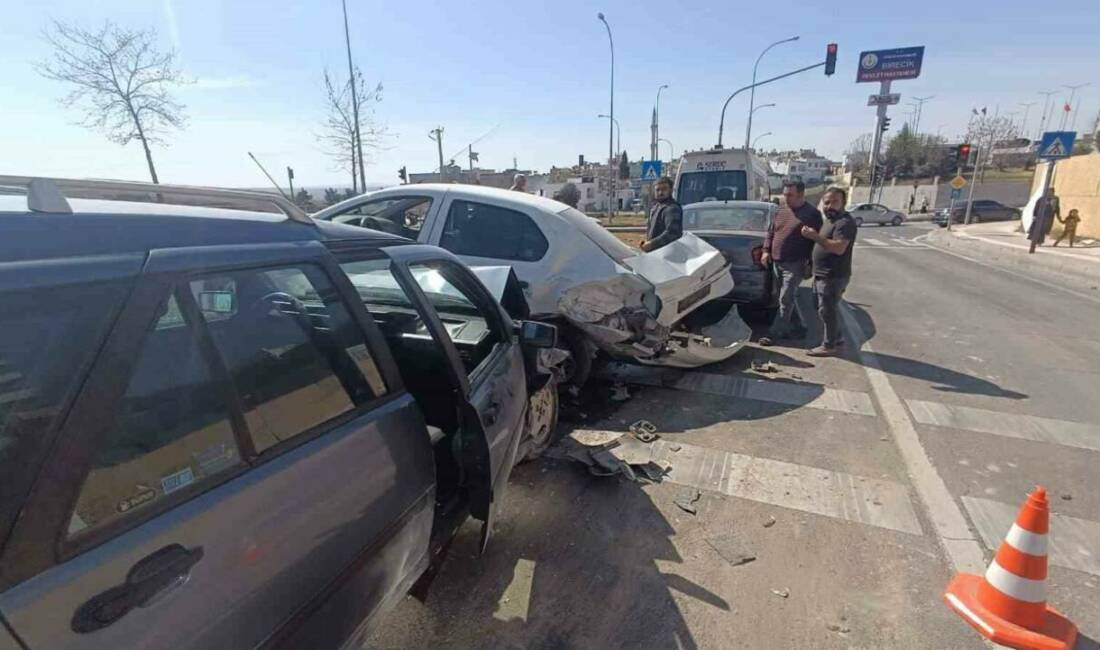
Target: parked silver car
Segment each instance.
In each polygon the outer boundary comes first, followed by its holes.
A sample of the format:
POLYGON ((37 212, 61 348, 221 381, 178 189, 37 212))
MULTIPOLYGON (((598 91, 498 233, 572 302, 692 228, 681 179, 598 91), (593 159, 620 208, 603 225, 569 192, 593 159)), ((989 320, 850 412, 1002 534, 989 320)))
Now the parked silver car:
POLYGON ((862 226, 866 224, 871 224, 899 226, 907 220, 907 216, 903 213, 899 211, 890 209, 880 204, 874 203, 863 203, 848 209, 858 226, 862 226))

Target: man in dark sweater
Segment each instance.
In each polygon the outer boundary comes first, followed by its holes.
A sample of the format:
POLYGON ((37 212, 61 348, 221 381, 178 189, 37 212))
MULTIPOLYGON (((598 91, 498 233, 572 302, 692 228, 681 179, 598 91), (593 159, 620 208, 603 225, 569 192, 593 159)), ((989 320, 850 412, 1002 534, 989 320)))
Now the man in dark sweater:
POLYGON ((783 191, 787 206, 778 210, 766 233, 761 261, 766 265, 771 264, 775 282, 778 286, 779 298, 779 311, 768 334, 758 339, 760 344, 766 346, 781 338, 803 339, 806 334, 805 321, 798 306, 796 297, 810 262, 813 242, 800 235, 802 227, 807 226, 816 230, 821 228, 823 221, 821 213, 814 207, 805 201, 805 184, 800 181, 791 181, 784 184, 783 191))
POLYGON ((647 223, 646 240, 642 242, 640 246, 643 251, 649 252, 660 248, 680 238, 683 232, 683 218, 681 206, 671 197, 673 184, 671 178, 666 176, 661 178, 655 183, 654 190, 655 203, 651 209, 647 223))
POLYGON ((846 204, 846 191, 840 188, 832 187, 827 190, 822 200, 822 204, 826 219, 820 230, 803 227, 801 233, 806 239, 815 243, 812 255, 814 290, 818 305, 818 312, 823 325, 824 334, 822 344, 806 353, 811 356, 834 356, 843 342, 839 326, 839 303, 848 285, 851 275, 853 247, 858 229, 856 222, 844 208, 846 204))

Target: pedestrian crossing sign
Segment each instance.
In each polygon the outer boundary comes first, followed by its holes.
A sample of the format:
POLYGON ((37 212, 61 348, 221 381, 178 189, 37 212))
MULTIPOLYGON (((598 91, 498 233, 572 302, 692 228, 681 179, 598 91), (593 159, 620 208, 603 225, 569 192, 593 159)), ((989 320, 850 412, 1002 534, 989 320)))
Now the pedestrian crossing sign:
POLYGON ((1069 157, 1073 148, 1076 132, 1060 132, 1045 132, 1040 141, 1037 154, 1040 159, 1044 159, 1051 160, 1069 157))
POLYGON ((662 162, 659 160, 654 160, 652 161, 642 161, 641 166, 641 170, 642 180, 647 181, 656 181, 662 176, 662 162))

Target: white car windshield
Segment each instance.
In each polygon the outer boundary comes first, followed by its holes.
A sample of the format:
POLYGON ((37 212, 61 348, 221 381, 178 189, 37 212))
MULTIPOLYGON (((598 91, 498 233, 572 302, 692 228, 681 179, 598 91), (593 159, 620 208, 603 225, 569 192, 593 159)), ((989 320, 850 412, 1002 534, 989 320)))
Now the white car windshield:
POLYGON ((575 224, 580 231, 610 257, 618 263, 623 264, 626 259, 637 255, 639 251, 632 249, 600 225, 597 220, 587 216, 582 212, 574 208, 568 208, 558 213, 564 218, 575 224))

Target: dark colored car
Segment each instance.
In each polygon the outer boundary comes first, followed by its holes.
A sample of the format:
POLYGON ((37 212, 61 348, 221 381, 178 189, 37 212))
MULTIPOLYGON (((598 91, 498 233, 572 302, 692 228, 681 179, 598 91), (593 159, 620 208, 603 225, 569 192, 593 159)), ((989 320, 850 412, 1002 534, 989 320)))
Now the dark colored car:
MULTIPOLYGON (((971 223, 976 223, 1000 221, 1013 221, 1021 218, 1021 209, 1009 207, 993 200, 974 200, 971 207, 971 223)), ((946 227, 949 211, 951 214, 951 223, 956 224, 964 223, 966 211, 966 202, 957 202, 954 208, 945 208, 938 211, 934 214, 932 221, 941 227, 946 227)))
MULTIPOLYGON (((0 196, 0 557, 0 647, 33 650, 75 648, 358 648, 381 613, 405 595, 467 515, 481 520, 485 544, 526 430, 529 396, 547 381, 532 360, 540 347, 553 346, 555 329, 537 322, 514 322, 476 276, 450 253, 390 235, 338 224, 314 222, 289 205, 285 214, 174 205, 171 186, 155 186, 156 203, 67 199, 53 182, 34 181, 27 196, 0 196)), ((226 205, 238 194, 179 188, 184 201, 206 193, 208 202, 226 205)), ((149 186, 104 182, 115 191, 150 195, 149 186)))
POLYGON ((683 206, 684 228, 718 249, 729 262, 735 287, 725 298, 737 304, 745 320, 772 320, 777 308, 777 297, 773 289, 773 273, 762 261, 764 239, 778 206, 772 203, 757 201, 708 201, 683 206))

